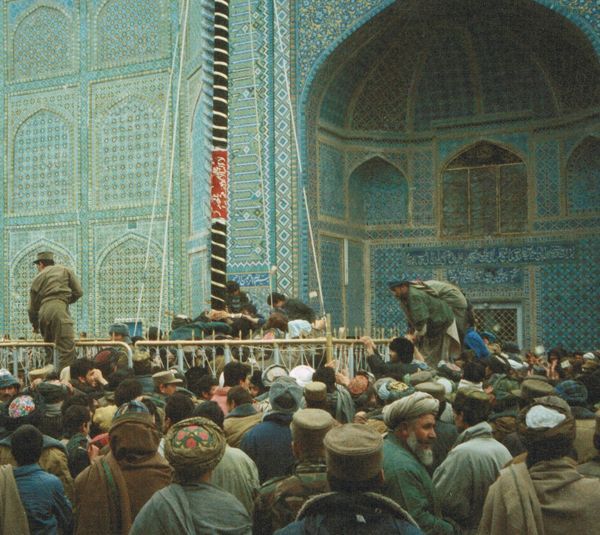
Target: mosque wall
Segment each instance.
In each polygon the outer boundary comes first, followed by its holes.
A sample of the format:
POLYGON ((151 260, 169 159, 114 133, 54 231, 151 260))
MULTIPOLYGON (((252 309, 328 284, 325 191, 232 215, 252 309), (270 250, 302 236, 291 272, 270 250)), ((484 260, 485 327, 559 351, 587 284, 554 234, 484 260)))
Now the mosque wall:
POLYGON ((206 300, 203 284, 190 287, 188 277, 205 274, 206 256, 206 194, 196 182, 206 148, 202 142, 204 134, 191 135, 205 127, 201 115, 206 113, 206 86, 202 92, 202 69, 206 39, 202 25, 203 1, 192 0, 181 96, 179 132, 176 138, 170 225, 164 247, 171 137, 175 126, 175 97, 167 97, 169 74, 178 27, 178 0, 155 0, 151 9, 147 0, 5 0, 0 8, 0 25, 4 46, 0 81, 3 149, 1 153, 2 187, 0 246, 3 255, 1 329, 14 337, 30 335, 26 311, 30 283, 36 272, 31 263, 38 251, 54 250, 57 260, 73 267, 82 279, 85 297, 72 308, 77 330, 103 336, 113 319, 136 318, 141 287, 140 316, 146 324, 156 324, 162 286, 163 309, 189 312, 206 300))
MULTIPOLYGON (((548 47, 541 33, 530 57, 516 37, 501 43, 488 39, 489 27, 469 34, 440 14, 435 26, 447 28, 435 36, 409 23, 413 3, 381 0, 288 2, 275 0, 267 5, 260 2, 232 2, 240 27, 231 39, 240 65, 254 66, 254 90, 245 90, 248 77, 234 72, 231 82, 245 96, 232 109, 232 182, 251 160, 258 195, 262 176, 269 177, 271 213, 263 215, 272 250, 267 259, 278 268, 273 280, 280 291, 305 297, 317 287, 302 191, 306 186, 326 304, 336 325, 394 327, 403 325, 402 314, 385 287, 389 278, 447 278, 460 284, 485 316, 488 309, 516 306, 520 325, 519 340, 525 347, 535 342, 587 347, 597 343, 598 301, 598 159, 592 155, 598 142, 598 94, 581 68, 574 79, 567 65, 580 65, 573 40, 548 47), (505 148, 519 157, 526 182, 525 198, 498 195, 515 207, 501 224, 510 226, 511 214, 526 213, 524 230, 457 236, 444 236, 443 167, 455 156, 482 141, 505 148), (425 38, 427 46, 444 52, 422 57, 418 50, 391 73, 384 59, 400 55, 403 43, 382 40, 368 27, 373 20, 384 34, 386 26, 414 41, 425 38), (391 5, 400 23, 393 25, 385 12, 391 5), (419 65, 421 70, 416 88, 409 73, 419 65), (478 61, 474 51, 482 51, 486 61, 478 61)), ((577 30, 588 45, 596 65, 600 46, 600 13, 594 3, 542 0, 518 3, 542 17, 555 15, 577 30)), ((238 254, 245 246, 238 240, 229 264, 233 275, 246 283, 248 291, 264 292, 266 266, 238 254)), ((478 190, 482 202, 471 209, 486 214, 485 190, 478 190)), ((246 243, 260 239, 258 230, 246 243)))

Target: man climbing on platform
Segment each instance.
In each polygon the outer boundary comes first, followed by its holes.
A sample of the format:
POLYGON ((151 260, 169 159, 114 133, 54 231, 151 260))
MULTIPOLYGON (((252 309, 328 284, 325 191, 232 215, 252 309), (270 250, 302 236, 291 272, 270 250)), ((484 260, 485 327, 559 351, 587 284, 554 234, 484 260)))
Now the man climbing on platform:
POLYGON ((76 357, 74 338, 74 323, 69 313, 68 305, 74 303, 83 296, 83 291, 79 280, 71 270, 64 266, 55 264, 53 252, 40 252, 33 263, 37 265, 38 273, 31 284, 28 314, 35 333, 41 333, 45 342, 54 342, 59 358, 59 369, 69 366, 76 357))
POLYGON ((413 328, 417 337, 417 346, 430 366, 435 367, 440 360, 447 360, 460 353, 461 345, 458 322, 463 323, 467 308, 467 301, 458 288, 451 284, 440 281, 407 281, 393 280, 388 283, 389 288, 398 300, 401 307, 405 314, 409 326, 413 328), (463 299, 459 299, 458 292, 463 299))

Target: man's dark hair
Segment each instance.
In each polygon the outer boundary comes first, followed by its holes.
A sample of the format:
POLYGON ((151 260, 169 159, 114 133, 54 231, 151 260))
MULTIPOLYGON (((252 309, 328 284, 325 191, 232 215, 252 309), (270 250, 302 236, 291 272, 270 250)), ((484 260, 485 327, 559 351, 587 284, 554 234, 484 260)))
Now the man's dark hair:
POLYGON ((251 372, 251 368, 247 365, 240 362, 233 361, 228 363, 224 366, 223 372, 224 376, 224 386, 227 387, 238 386, 240 382, 245 380, 249 376, 251 372))
POLYGON ((108 382, 107 389, 111 391, 115 391, 122 382, 128 379, 134 379, 134 374, 131 368, 125 369, 118 369, 112 373, 108 376, 104 376, 108 382))
POLYGON ((63 430, 65 437, 69 438, 80 431, 83 425, 84 424, 89 422, 91 418, 91 414, 89 408, 83 405, 72 405, 65 411, 63 418, 63 430))
POLYGON ((259 369, 255 370, 254 370, 251 376, 250 381, 259 391, 260 394, 264 393, 267 390, 262 380, 262 376, 263 372, 259 369))
POLYGON ((78 379, 86 376, 88 372, 94 368, 94 364, 90 360, 86 358, 77 358, 70 366, 70 371, 71 379, 78 379))
POLYGON ((11 434, 11 452, 18 465, 21 466, 37 463, 41 455, 43 443, 43 436, 41 432, 33 426, 25 424, 20 427, 11 434))
POLYGON ((126 378, 117 387, 114 393, 115 404, 119 407, 123 404, 133 400, 143 394, 143 386, 137 379, 131 378, 126 378))
POLYGON ((240 290, 240 285, 236 281, 230 280, 226 282, 226 288, 227 292, 232 294, 237 291, 240 290))
POLYGON ((402 337, 392 339, 389 345, 389 349, 396 352, 399 361, 403 363, 408 364, 412 362, 414 353, 414 345, 409 339, 402 337))
POLYGON ((286 302, 286 298, 284 294, 273 292, 267 298, 267 304, 271 306, 273 306, 275 302, 276 303, 282 301, 286 302))
POLYGON ((89 410, 92 410, 93 406, 93 402, 90 397, 82 393, 80 394, 75 394, 71 396, 66 398, 61 407, 61 411, 64 416, 69 408, 73 406, 81 406, 85 407, 89 410))
POLYGON ((555 437, 550 440, 541 440, 533 443, 529 443, 525 440, 522 441, 527 450, 526 465, 530 467, 540 462, 558 459, 565 456, 573 456, 573 440, 567 437, 555 437))
POLYGON ((154 420, 161 429, 162 427, 162 419, 161 415, 158 411, 157 405, 151 399, 147 397, 143 397, 141 401, 146 407, 151 415, 154 419, 154 420))
POLYGON ((207 394, 209 393, 213 386, 217 386, 219 381, 211 375, 206 375, 192 383, 190 383, 190 388, 197 396, 202 397, 202 394, 206 393, 207 394))
POLYGON ((354 493, 373 492, 380 493, 383 486, 384 482, 381 474, 377 474, 375 477, 362 481, 348 481, 342 480, 329 473, 328 472, 327 477, 331 491, 336 492, 354 493))
POLYGON ((463 367, 463 378, 474 383, 482 382, 485 377, 485 368, 476 362, 466 362, 463 367))
POLYGON ((191 416, 194 410, 194 404, 191 398, 185 394, 176 392, 167 399, 165 407, 165 417, 170 419, 171 424, 174 424, 191 416))
POLYGON ((216 402, 212 401, 204 401, 195 407, 193 412, 193 416, 198 417, 204 417, 214 422, 218 426, 223 430, 224 415, 223 411, 216 402))
POLYGON ((316 369, 312 377, 312 381, 317 382, 321 382, 325 384, 329 393, 332 393, 335 389, 336 378, 335 377, 335 371, 330 367, 323 366, 316 369))
POLYGON ((152 326, 148 328, 148 330, 147 335, 149 340, 158 340, 163 337, 161 336, 163 335, 162 331, 159 331, 158 327, 154 326, 152 326))
POLYGON ((247 390, 240 386, 235 386, 230 389, 227 394, 227 402, 233 403, 236 407, 243 404, 252 403, 253 399, 251 395, 247 390))
POLYGON ((152 362, 149 358, 147 359, 133 361, 133 367, 134 375, 139 376, 146 375, 150 375, 152 372, 152 362))
POLYGON ((456 403, 453 407, 454 411, 462 413, 463 421, 469 426, 473 426, 484 421, 486 421, 491 411, 491 407, 490 403, 482 403, 481 401, 473 402, 467 399, 462 403, 456 403))
POLYGON ((491 371, 496 374, 506 374, 510 369, 510 365, 506 359, 497 355, 493 355, 487 360, 487 364, 491 371))

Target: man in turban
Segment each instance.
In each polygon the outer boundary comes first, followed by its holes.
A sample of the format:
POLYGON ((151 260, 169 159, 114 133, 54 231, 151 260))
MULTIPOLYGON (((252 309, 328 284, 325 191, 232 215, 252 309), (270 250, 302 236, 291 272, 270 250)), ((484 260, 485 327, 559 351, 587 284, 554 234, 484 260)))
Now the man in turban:
POLYGON ((449 534, 460 533, 453 523, 442 518, 434 492, 432 481, 426 469, 433 461, 432 443, 436 439, 435 428, 435 417, 439 408, 439 401, 426 392, 415 392, 384 407, 383 412, 384 421, 389 431, 384 443, 384 461, 383 466, 386 485, 386 494, 411 514, 425 534, 449 534))
POLYGON ((154 494, 138 515, 132 527, 130 535, 160 535, 167 533, 193 534, 198 533, 212 533, 251 534, 252 524, 248 513, 239 500, 232 495, 211 484, 211 479, 213 471, 224 455, 226 443, 222 430, 212 421, 202 417, 194 417, 180 421, 169 429, 165 442, 165 456, 173 468, 175 482, 154 494))
POLYGON ((599 523, 600 483, 598 479, 586 478, 576 471, 574 462, 568 455, 572 448, 576 431, 575 420, 567 403, 554 395, 538 398, 520 412, 517 421, 518 432, 527 450, 526 463, 514 463, 501 471, 498 480, 489 488, 478 533, 488 535, 518 533, 554 535, 566 533, 574 529, 581 533, 596 533, 599 523))

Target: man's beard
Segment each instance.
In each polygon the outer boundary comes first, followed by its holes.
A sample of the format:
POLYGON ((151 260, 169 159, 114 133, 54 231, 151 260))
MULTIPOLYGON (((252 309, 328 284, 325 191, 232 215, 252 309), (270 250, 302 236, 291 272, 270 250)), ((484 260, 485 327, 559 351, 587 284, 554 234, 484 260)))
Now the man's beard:
POLYGON ((433 465, 433 451, 429 448, 424 448, 418 441, 414 432, 411 432, 407 439, 407 444, 410 450, 416 455, 418 459, 423 465, 427 467, 433 465))

